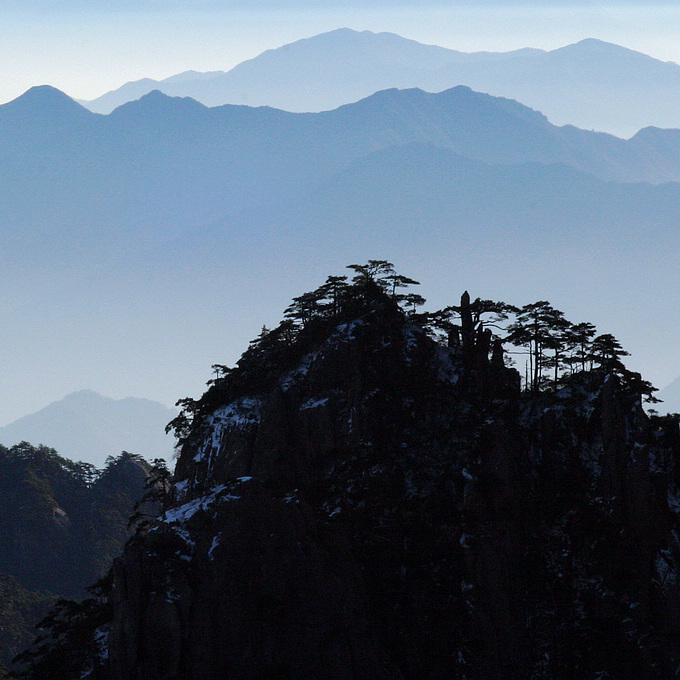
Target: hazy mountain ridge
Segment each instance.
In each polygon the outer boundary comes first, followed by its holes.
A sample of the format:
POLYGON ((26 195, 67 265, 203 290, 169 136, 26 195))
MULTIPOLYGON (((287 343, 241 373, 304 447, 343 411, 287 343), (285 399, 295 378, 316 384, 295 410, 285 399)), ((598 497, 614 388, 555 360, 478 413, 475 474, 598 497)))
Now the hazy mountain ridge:
POLYGON ((418 277, 436 268, 447 281, 464 269, 473 285, 493 288, 513 277, 516 298, 535 297, 534 286, 558 299, 558 281, 569 282, 587 316, 608 322, 644 362, 663 356, 675 330, 664 312, 661 326, 653 314, 665 292, 675 289, 672 259, 677 243, 677 184, 611 184, 600 178, 666 180, 678 176, 680 140, 677 131, 648 129, 628 140, 550 124, 541 114, 513 101, 490 97, 461 87, 439 94, 391 89, 327 113, 303 114, 239 106, 208 108, 194 101, 153 93, 106 116, 90 113, 51 88, 40 88, 0 109, 0 216, 6 226, 0 233, 0 258, 8 276, 1 314, 3 345, 9 348, 4 373, 28 366, 32 381, 59 374, 67 364, 84 367, 81 384, 92 384, 86 371, 106 370, 126 381, 117 386, 170 403, 187 393, 186 382, 232 351, 262 324, 252 307, 271 305, 271 276, 277 277, 281 298, 303 283, 310 267, 334 267, 383 250, 394 261, 410 261, 418 277), (657 299, 615 319, 612 305, 644 294, 629 275, 632 270, 656 283, 657 299), (635 332, 652 324, 667 329, 656 336, 635 339, 635 332), (223 336, 202 332, 205 326, 229 328, 223 336), (60 113, 52 120, 48 111, 56 102, 60 113), (55 365, 49 352, 66 358, 55 365), (554 238, 541 253, 535 246, 554 238), (598 257, 601 247, 615 257, 598 257), (397 178, 400 192, 390 185, 397 178))
MULTIPOLYGON (((352 161, 377 149, 414 142, 427 142, 488 163, 565 163, 609 180, 662 182, 680 179, 680 144, 676 135, 657 130, 653 145, 644 141, 652 135, 639 135, 629 141, 566 127, 553 127, 542 115, 519 104, 458 87, 439 94, 429 94, 419 90, 386 90, 352 105, 319 114, 293 114, 267 108, 228 107, 207 108, 190 99, 176 99, 153 93, 106 116, 88 114, 76 104, 69 110, 65 96, 44 87, 0 108, 0 173, 6 180, 2 193, 4 214, 19 216, 38 209, 56 222, 75 219, 106 222, 113 213, 120 228, 133 201, 136 214, 162 216, 176 225, 215 219, 245 204, 272 203, 343 169, 352 161), (59 113, 54 119, 47 114, 57 99, 59 113)), ((105 234, 95 228, 92 239, 100 243, 105 234)), ((139 223, 124 230, 139 233, 139 223)))
POLYGON ((680 207, 680 183, 659 185, 623 184, 601 180, 567 165, 518 164, 510 167, 486 164, 430 145, 415 143, 381 150, 360 159, 325 183, 300 206, 299 224, 323 224, 322 215, 315 212, 315 206, 322 206, 326 214, 343 216, 345 222, 357 231, 372 229, 385 236, 420 221, 433 231, 455 230, 457 224, 478 225, 471 234, 460 228, 455 245, 460 248, 482 235, 497 242, 488 245, 492 253, 500 242, 508 245, 514 240, 536 239, 548 247, 558 244, 567 249, 608 244, 614 230, 619 247, 637 239, 659 239, 668 247, 678 246, 676 215, 680 207))
MULTIPOLYGON (((46 246, 42 227, 48 219, 72 225, 66 233, 57 230, 54 237, 89 241, 93 248, 111 247, 112 236, 150 245, 182 231, 258 209, 303 198, 362 158, 380 150, 423 142, 487 164, 504 166, 506 175, 516 171, 508 166, 526 163, 563 164, 608 180, 664 182, 680 178, 680 136, 673 131, 645 130, 630 140, 550 124, 543 115, 513 101, 491 97, 460 87, 436 95, 417 90, 387 90, 333 111, 316 114, 293 114, 269 108, 226 107, 208 108, 190 99, 169 98, 156 91, 105 116, 79 111, 70 119, 60 121, 62 138, 53 134, 46 149, 41 135, 33 135, 32 116, 20 116, 21 107, 14 101, 7 126, 0 128, 0 143, 6 152, 0 166, 8 180, 3 211, 25 223, 21 237, 35 253, 46 246), (37 231, 31 241, 31 213, 38 209, 37 231), (17 131, 26 142, 22 147, 12 143, 17 131), (86 221, 94 224, 86 230, 72 227, 86 221)), ((33 113, 36 92, 26 102, 33 113)), ((49 129, 42 120, 36 126, 41 130, 49 129)), ((57 95, 45 93, 49 102, 57 95)), ((0 106, 0 124, 5 112, 0 106)))
POLYGON ((663 401, 657 408, 661 413, 680 413, 680 377, 677 378, 663 389, 659 391, 658 397, 663 401))
POLYGON ((35 413, 28 415, 0 428, 0 443, 10 447, 22 441, 51 445, 69 459, 87 461, 102 469, 108 457, 118 455, 124 450, 141 455, 148 460, 156 458, 171 458, 174 442, 164 431, 165 426, 175 415, 175 411, 151 400, 130 397, 118 400, 105 397, 90 390, 83 390, 71 394, 49 405, 35 413))
POLYGON ((352 266, 353 278, 330 276, 323 285, 294 299, 281 324, 252 341, 234 368, 223 367, 200 400, 190 401, 174 424, 182 446, 162 514, 129 541, 97 599, 66 611, 46 628, 44 641, 25 656, 29 680, 41 680, 58 658, 71 672, 56 671, 53 679, 123 680, 305 678, 348 680, 462 677, 497 680, 537 677, 667 680, 680 660, 676 602, 680 594, 678 474, 680 443, 677 418, 648 418, 640 405, 645 383, 592 341, 590 368, 563 363, 561 376, 538 372, 532 389, 522 390, 519 372, 505 365, 503 348, 491 333, 501 309, 522 318, 515 340, 525 347, 558 328, 559 320, 463 294, 459 304, 432 315, 415 314, 390 263, 375 261, 352 266))
POLYGON ((516 99, 543 112, 555 123, 607 131, 627 137, 646 126, 680 127, 680 106, 673 94, 680 86, 680 65, 664 62, 627 48, 593 39, 549 51, 527 48, 505 53, 464 53, 436 46, 421 44, 394 34, 339 29, 265 52, 236 66, 228 72, 192 75, 190 71, 161 81, 146 80, 128 84, 86 104, 94 111, 108 113, 124 102, 138 98, 152 89, 159 89, 171 96, 191 96, 210 106, 228 104, 267 105, 291 111, 316 111, 333 109, 343 104, 356 101, 382 89, 418 87, 430 91, 439 91, 464 84, 475 90, 516 99))
POLYGON ((367 96, 380 89, 415 85, 410 80, 414 71, 441 67, 453 60, 477 57, 435 46, 424 45, 390 33, 355 32, 349 29, 339 29, 268 50, 256 57, 240 63, 228 72, 198 73, 189 71, 158 81, 146 79, 129 83, 90 102, 84 102, 92 111, 108 113, 128 99, 130 95, 158 89, 171 96, 191 96, 210 106, 217 106, 225 104, 268 105, 287 110, 296 111, 331 109, 367 96), (255 92, 263 79, 265 88, 273 88, 290 103, 259 101, 255 92), (300 96, 322 101, 334 100, 334 104, 308 107, 292 104, 300 96), (356 89, 358 80, 363 95, 347 98, 338 92, 351 85, 356 89), (290 75, 296 72, 309 71, 301 88, 299 80, 291 90, 290 75), (239 92, 236 100, 229 99, 229 91, 239 92), (389 71, 387 85, 380 69, 389 71))

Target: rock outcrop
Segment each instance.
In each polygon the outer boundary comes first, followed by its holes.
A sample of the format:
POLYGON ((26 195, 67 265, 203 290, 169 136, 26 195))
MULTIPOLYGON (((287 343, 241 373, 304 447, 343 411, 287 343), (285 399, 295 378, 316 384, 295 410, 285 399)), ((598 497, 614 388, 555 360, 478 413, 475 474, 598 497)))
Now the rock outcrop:
POLYGON ((246 356, 237 369, 218 380, 192 409, 174 476, 173 496, 161 517, 133 539, 114 567, 110 623, 98 629, 99 654, 88 677, 110 680, 324 679, 341 680, 476 678, 487 680, 541 679, 670 678, 680 663, 679 582, 680 444, 677 420, 648 418, 637 395, 610 373, 583 373, 561 389, 531 394, 520 392, 518 372, 503 365, 501 350, 480 327, 470 327, 462 304, 463 332, 449 334, 449 347, 434 341, 412 315, 405 314, 386 296, 375 295, 353 318, 317 325, 312 339, 297 341, 297 351, 278 356, 271 347, 254 358, 271 357, 267 366, 246 356))

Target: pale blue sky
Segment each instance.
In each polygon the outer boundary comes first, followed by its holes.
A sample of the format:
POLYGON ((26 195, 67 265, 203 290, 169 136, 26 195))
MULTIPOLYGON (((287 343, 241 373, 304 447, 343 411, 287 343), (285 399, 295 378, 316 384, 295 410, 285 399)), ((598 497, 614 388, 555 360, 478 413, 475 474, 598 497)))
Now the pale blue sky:
POLYGON ((498 2, 397 3, 317 0, 279 1, 235 0, 71 0, 5 0, 0 2, 0 102, 11 100, 35 84, 50 84, 77 98, 92 99, 129 81, 146 77, 161 79, 185 70, 226 70, 243 60, 282 44, 344 26, 358 30, 391 31, 413 39, 464 51, 487 50, 501 51, 526 46, 550 49, 589 37, 615 42, 665 60, 680 61, 680 6, 676 3, 661 4, 654 2, 618 3, 587 1, 546 5, 509 0, 498 2))
MULTIPOLYGON (((340 27, 379 32, 389 31, 420 41, 463 51, 489 50, 502 51, 528 46, 551 49, 591 37, 617 43, 664 60, 680 61, 680 4, 583 2, 569 5, 522 4, 518 2, 370 3, 347 0, 260 0, 70 0, 0 0, 0 102, 8 101, 35 85, 50 84, 77 98, 92 99, 131 80, 149 77, 160 79, 191 69, 201 71, 226 70, 264 50, 340 27)), ((200 394, 212 362, 232 363, 263 322, 276 323, 289 298, 248 302, 258 316, 253 328, 244 330, 231 356, 224 350, 223 326, 216 334, 201 333, 204 351, 197 351, 198 340, 183 349, 182 371, 165 367, 164 356, 149 348, 136 346, 134 355, 126 342, 148 342, 132 328, 121 334, 113 327, 114 357, 102 363, 96 350, 101 329, 115 326, 116 316, 105 309, 106 319, 93 321, 90 333, 78 340, 84 348, 75 366, 62 355, 73 342, 66 327, 57 324, 63 313, 76 314, 79 310, 48 310, 44 327, 32 332, 20 324, 9 328, 9 345, 25 353, 26 360, 4 361, 2 377, 9 398, 0 400, 0 426, 38 409, 76 389, 91 388, 113 397, 144 396, 171 404, 177 397, 200 394), (28 356, 36 345, 45 356, 28 356), (120 365, 134 367, 122 376, 120 365), (27 333, 34 343, 25 349, 27 333)), ((650 341, 633 346, 620 336, 641 364, 646 376, 661 387, 677 376, 677 358, 669 369, 663 332, 650 341)), ((55 285, 52 273, 44 271, 45 283, 32 272, 14 285, 29 291, 55 285)), ((606 331, 619 335, 618 327, 600 313, 589 319, 606 331)), ((319 272, 319 282, 327 273, 342 273, 338 267, 319 272)), ((168 337, 172 335, 175 318, 168 314, 168 337)), ((395 261, 401 270, 416 275, 404 263, 395 261)), ((367 257, 390 257, 389 252, 371 253, 367 257)), ((672 252, 667 267, 675 272, 672 252)), ((463 285, 482 288, 466 279, 463 285)), ((222 299, 217 291, 207 299, 222 299)), ((550 294, 541 289, 540 298, 550 294)))

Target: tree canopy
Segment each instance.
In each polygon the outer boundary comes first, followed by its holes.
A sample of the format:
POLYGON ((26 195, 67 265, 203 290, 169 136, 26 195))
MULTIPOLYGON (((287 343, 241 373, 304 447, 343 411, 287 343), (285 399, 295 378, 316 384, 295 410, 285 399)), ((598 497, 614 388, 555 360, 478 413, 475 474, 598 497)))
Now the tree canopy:
POLYGON ((589 322, 572 323, 548 301, 540 300, 519 307, 502 301, 479 298, 471 299, 466 291, 459 303, 439 310, 417 313, 417 309, 425 304, 425 298, 409 289, 420 284, 415 279, 397 272, 393 264, 385 260, 370 260, 364 264, 351 264, 346 266, 354 275, 332 275, 318 288, 295 297, 285 310, 283 320, 273 329, 263 328, 233 368, 218 363, 213 365, 214 377, 208 381, 208 391, 199 399, 184 398, 178 401, 181 412, 168 426, 167 431, 174 430, 180 444, 189 436, 193 426, 217 406, 240 395, 240 390, 267 389, 284 370, 292 368, 318 340, 340 324, 351 321, 379 306, 423 328, 437 341, 464 349, 477 337, 486 338, 485 346, 498 357, 504 356, 498 349, 505 346, 505 361, 512 362, 508 355, 527 358, 523 378, 524 390, 533 393, 559 388, 580 374, 591 371, 616 373, 628 387, 639 392, 648 401, 654 402, 655 387, 625 367, 621 359, 628 354, 611 334, 597 335, 595 326, 589 322))

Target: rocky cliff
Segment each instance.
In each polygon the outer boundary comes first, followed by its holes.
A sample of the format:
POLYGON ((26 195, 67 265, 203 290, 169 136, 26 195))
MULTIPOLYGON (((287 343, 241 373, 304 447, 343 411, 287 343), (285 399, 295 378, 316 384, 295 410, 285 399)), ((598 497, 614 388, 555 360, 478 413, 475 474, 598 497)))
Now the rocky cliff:
POLYGON ((116 563, 106 604, 108 623, 98 624, 84 677, 112 680, 322 679, 357 680, 670 678, 680 663, 680 524, 680 439, 677 420, 647 417, 629 380, 602 369, 576 373, 553 389, 522 391, 518 372, 504 365, 501 348, 471 315, 467 297, 461 302, 459 327, 450 329, 447 342, 435 341, 420 316, 402 311, 386 288, 365 283, 346 304, 321 318, 309 318, 294 334, 290 322, 260 337, 233 370, 224 369, 199 402, 186 402, 184 414, 176 422, 182 445, 164 515, 133 539, 116 563))

